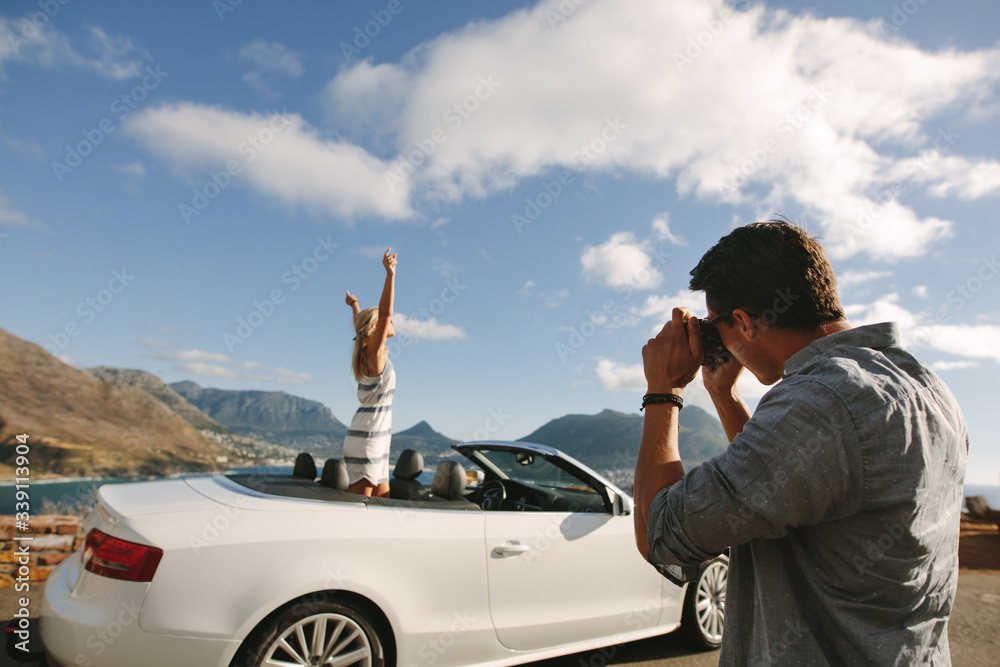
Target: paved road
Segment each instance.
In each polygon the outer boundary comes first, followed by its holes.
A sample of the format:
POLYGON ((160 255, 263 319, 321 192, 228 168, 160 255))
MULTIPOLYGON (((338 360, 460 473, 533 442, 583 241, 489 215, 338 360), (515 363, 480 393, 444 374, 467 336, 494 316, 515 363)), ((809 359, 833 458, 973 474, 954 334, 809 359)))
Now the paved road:
MULTIPOLYGON (((959 576, 959 588, 949 632, 954 667, 996 667, 1000 660, 1000 573, 989 574, 964 572, 959 576)), ((644 667, 705 667, 718 665, 718 651, 698 652, 687 649, 677 636, 669 635, 554 659, 532 663, 529 667, 594 667, 617 666, 644 667)), ((12 589, 0 589, 0 618, 10 619, 17 608, 17 597, 12 589)), ((44 667, 44 662, 16 662, 0 651, 0 667, 13 666, 44 667)), ((37 616, 39 592, 34 591, 30 611, 37 616)))

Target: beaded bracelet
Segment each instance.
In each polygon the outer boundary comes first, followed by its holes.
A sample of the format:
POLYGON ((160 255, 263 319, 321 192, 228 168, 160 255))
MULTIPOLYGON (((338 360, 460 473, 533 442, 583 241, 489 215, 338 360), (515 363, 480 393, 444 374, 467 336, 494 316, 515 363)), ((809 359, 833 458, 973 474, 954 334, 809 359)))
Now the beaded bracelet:
POLYGON ((683 401, 682 397, 675 394, 669 393, 660 394, 654 393, 649 393, 643 396, 640 412, 648 405, 655 404, 670 403, 676 405, 679 409, 683 409, 683 401))

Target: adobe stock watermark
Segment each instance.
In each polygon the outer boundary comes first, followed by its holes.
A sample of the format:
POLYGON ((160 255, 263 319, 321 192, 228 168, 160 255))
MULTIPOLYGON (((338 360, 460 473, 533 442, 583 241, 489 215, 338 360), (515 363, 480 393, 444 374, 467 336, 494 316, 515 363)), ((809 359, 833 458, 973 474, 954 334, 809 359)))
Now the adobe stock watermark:
POLYGON ((104 142, 106 136, 112 134, 127 117, 148 97, 149 93, 157 89, 163 81, 171 73, 162 71, 159 64, 145 67, 146 73, 139 84, 114 99, 109 106, 110 111, 116 115, 117 121, 109 117, 102 118, 94 128, 86 128, 80 131, 84 138, 73 145, 66 145, 63 162, 53 161, 51 165, 58 182, 63 182, 64 177, 72 172, 104 142))
POLYGON ((585 311, 585 318, 578 324, 565 329, 568 333, 566 340, 555 342, 555 352, 563 363, 580 349, 603 328, 608 325, 612 317, 618 313, 623 304, 629 300, 637 287, 648 282, 656 268, 664 265, 673 255, 660 247, 650 249, 650 253, 655 260, 651 267, 642 267, 636 270, 627 278, 621 281, 615 286, 614 291, 622 296, 614 299, 606 298, 597 309, 585 311))
POLYGON ((62 6, 69 4, 70 0, 40 0, 35 4, 42 10, 25 15, 17 24, 19 29, 19 35, 12 32, 8 33, 8 43, 12 51, 16 56, 24 43, 35 38, 40 32, 59 12, 62 6))
POLYGON ((80 667, 91 667, 101 664, 90 659, 99 658, 123 633, 125 629, 138 622, 141 610, 141 599, 121 600, 116 615, 113 611, 110 615, 112 619, 102 628, 98 628, 84 640, 84 644, 92 653, 78 653, 75 658, 74 665, 80 667))
POLYGON ((857 570, 859 575, 864 576, 867 570, 871 570, 877 562, 888 556, 892 557, 891 551, 908 533, 904 524, 898 521, 888 523, 882 523, 882 531, 877 538, 866 540, 863 546, 864 550, 863 555, 856 554, 852 557, 852 562, 857 570))
POLYGON ((487 416, 479 427, 473 430, 471 435, 468 434, 462 437, 462 442, 482 441, 490 439, 491 436, 496 433, 512 418, 511 414, 505 413, 502 405, 495 408, 489 408, 487 411, 487 416))
POLYGON ((350 64, 353 58, 360 56, 363 50, 369 46, 374 39, 381 35, 382 31, 390 25, 395 18, 405 10, 405 5, 399 0, 389 0, 384 9, 375 9, 369 10, 373 20, 354 26, 352 43, 341 41, 339 47, 346 63, 350 64))
POLYGON ((288 128, 291 122, 286 112, 274 109, 266 127, 261 128, 256 134, 250 135, 236 146, 235 150, 241 159, 228 160, 224 168, 216 172, 209 171, 208 180, 202 187, 193 189, 193 197, 190 204, 182 202, 178 206, 180 215, 186 224, 190 224, 192 218, 201 214, 219 194, 231 184, 234 178, 242 173, 244 166, 251 163, 275 140, 276 136, 288 128))
POLYGON ((234 12, 236 8, 240 6, 243 2, 243 0, 213 0, 212 5, 220 22, 225 22, 226 14, 234 12))
POLYGON ((848 232, 849 238, 853 239, 859 230, 865 231, 879 218, 885 214, 887 205, 895 201, 908 190, 909 186, 915 181, 943 156, 961 136, 950 125, 945 128, 939 128, 933 144, 933 149, 925 152, 908 164, 906 177, 893 181, 886 187, 874 196, 875 201, 869 200, 866 206, 858 206, 856 225, 849 228, 848 232))
POLYGON ((479 76, 476 85, 470 94, 450 106, 442 115, 442 119, 449 128, 435 127, 426 138, 413 140, 414 148, 407 151, 398 165, 384 172, 384 177, 390 190, 395 192, 398 186, 406 182, 435 152, 438 146, 445 143, 449 138, 450 133, 458 130, 481 106, 483 102, 488 101, 504 83, 494 80, 492 73, 486 76, 479 76))
MULTIPOLYGON (((244 317, 238 317, 233 331, 226 331, 222 334, 223 342, 230 353, 235 352, 236 348, 246 342, 276 311, 277 307, 285 303, 287 296, 282 288, 274 288, 264 299, 252 301, 252 310, 244 317)), ((295 292, 330 258, 339 245, 332 242, 330 235, 325 238, 317 237, 314 249, 301 260, 282 273, 280 280, 282 284, 289 285, 289 292, 295 292)))
POLYGON ((891 33, 898 33, 902 27, 915 15, 928 0, 905 0, 902 2, 891 6, 892 10, 887 21, 886 19, 879 19, 878 24, 880 34, 884 37, 891 33))
MULTIPOLYGON (((525 197, 525 206, 521 213, 516 212, 511 214, 510 219, 518 234, 523 233, 523 228, 532 224, 541 217, 544 211, 552 206, 574 181, 573 171, 564 168, 552 181, 543 180, 540 190, 536 195, 525 197)), ((606 151, 609 145, 615 142, 628 127, 618 116, 613 119, 606 117, 603 129, 588 142, 580 146, 571 156, 571 161, 583 171, 606 151)))
MULTIPOLYGON (((41 346, 50 354, 57 357, 65 352, 73 339, 79 336, 87 326, 97 319, 134 280, 135 276, 129 273, 126 267, 110 271, 111 277, 105 286, 81 301, 74 310, 80 319, 70 319, 60 328, 48 334, 47 341, 41 346)), ((27 372, 22 368, 20 375, 25 382, 48 365, 48 359, 40 355, 35 355, 27 372)))
POLYGON ((779 136, 769 136, 759 146, 746 150, 747 158, 741 161, 739 165, 733 167, 729 180, 723 183, 726 189, 724 197, 728 199, 738 192, 770 159, 778 150, 782 143, 811 121, 815 115, 826 103, 832 95, 825 83, 818 86, 811 86, 805 101, 780 119, 775 128, 779 136))
POLYGON ((550 29, 554 30, 574 15, 579 7, 584 4, 588 0, 562 0, 556 8, 557 12, 547 8, 544 13, 550 29))
POLYGON ((148 442, 163 424, 170 421, 171 417, 176 414, 160 401, 156 401, 152 411, 149 415, 140 421, 133 422, 121 437, 121 441, 126 450, 114 450, 109 453, 108 459, 111 466, 124 466, 127 462, 126 452, 137 450, 144 443, 148 442))
MULTIPOLYGON (((407 318, 407 322, 417 327, 421 327, 421 322, 428 322, 440 315, 468 289, 468 285, 463 284, 457 279, 445 278, 439 297, 433 299, 425 306, 418 308, 416 312, 411 312, 407 318)), ((419 336, 400 333, 386 341, 386 346, 389 357, 395 360, 402 354, 403 350, 415 345, 419 336)))
POLYGON ((427 640, 418 648, 417 653, 422 662, 418 664, 413 662, 408 663, 407 667, 417 667, 421 664, 430 667, 435 664, 452 648, 459 637, 475 627, 479 620, 471 614, 467 609, 460 613, 457 611, 453 612, 453 619, 446 630, 427 640))
POLYGON ((979 263, 975 271, 963 282, 958 283, 946 294, 945 301, 933 310, 929 317, 923 320, 914 332, 906 336, 906 344, 917 348, 927 346, 935 334, 935 328, 949 322, 953 312, 958 313, 981 292, 1000 272, 1000 264, 995 253, 989 258, 984 256, 979 259, 979 263))
POLYGON ((727 28, 734 19, 734 9, 728 6, 720 10, 717 16, 703 21, 704 29, 693 36, 688 36, 687 45, 683 51, 674 51, 672 57, 676 68, 679 73, 683 73, 684 68, 690 66, 699 58, 724 34, 727 28))

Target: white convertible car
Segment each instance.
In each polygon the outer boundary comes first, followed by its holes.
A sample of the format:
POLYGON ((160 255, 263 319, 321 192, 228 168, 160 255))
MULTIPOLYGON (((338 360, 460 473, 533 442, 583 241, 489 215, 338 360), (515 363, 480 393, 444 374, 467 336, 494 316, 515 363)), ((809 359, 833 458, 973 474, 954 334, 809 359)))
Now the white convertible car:
POLYGON ((702 647, 717 646, 721 640, 728 558, 723 556, 702 566, 694 582, 683 588, 669 582, 639 556, 634 544, 631 498, 592 470, 554 448, 521 442, 474 442, 454 446, 468 460, 469 474, 456 459, 441 462, 428 489, 416 480, 424 464, 419 454, 407 449, 396 464, 390 499, 373 499, 345 493, 346 471, 341 461, 329 459, 319 480, 311 457, 301 454, 293 476, 233 474, 104 486, 84 524, 86 544, 52 573, 46 585, 40 630, 50 664, 89 667, 435 666, 514 665, 666 633, 680 628, 702 647))

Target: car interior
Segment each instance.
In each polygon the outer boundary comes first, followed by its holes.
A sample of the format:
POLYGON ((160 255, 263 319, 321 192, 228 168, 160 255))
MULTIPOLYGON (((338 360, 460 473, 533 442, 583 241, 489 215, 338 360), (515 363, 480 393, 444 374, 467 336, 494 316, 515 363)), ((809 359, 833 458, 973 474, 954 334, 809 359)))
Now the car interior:
POLYGON ((390 481, 390 495, 386 498, 370 497, 348 492, 349 481, 346 462, 332 457, 326 460, 320 473, 311 454, 303 451, 296 458, 292 474, 242 473, 224 475, 234 483, 264 494, 325 501, 351 502, 379 506, 459 510, 573 512, 611 512, 610 501, 596 486, 569 475, 552 476, 551 470, 558 470, 538 457, 520 454, 510 459, 524 470, 524 480, 514 480, 476 451, 471 456, 483 471, 467 473, 465 466, 455 459, 444 459, 437 465, 431 485, 426 486, 418 479, 424 470, 424 459, 421 453, 407 448, 398 457, 390 481), (531 471, 536 462, 549 468, 548 478, 531 479, 531 471))

